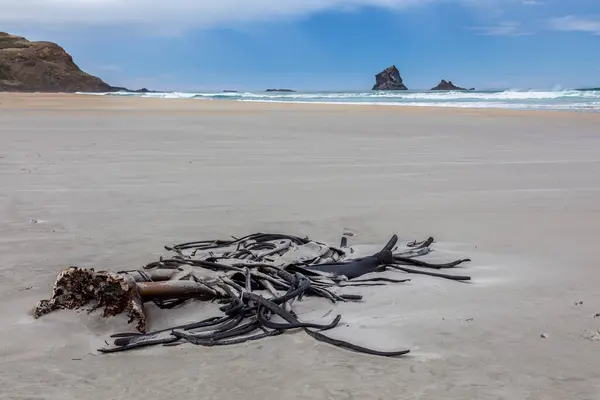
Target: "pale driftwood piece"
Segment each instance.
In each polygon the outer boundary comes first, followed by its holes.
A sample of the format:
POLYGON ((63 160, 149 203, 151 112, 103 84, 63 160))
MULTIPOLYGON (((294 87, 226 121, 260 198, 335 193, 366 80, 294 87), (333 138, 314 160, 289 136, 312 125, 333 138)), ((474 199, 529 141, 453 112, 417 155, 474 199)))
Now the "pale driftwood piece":
POLYGON ((259 281, 265 288, 274 298, 279 297, 279 294, 269 281, 265 279, 260 279, 259 281))
POLYGON ((268 256, 282 252, 290 248, 291 244, 292 244, 290 240, 285 240, 282 244, 273 249, 260 254, 256 257, 256 260, 260 260, 268 256))

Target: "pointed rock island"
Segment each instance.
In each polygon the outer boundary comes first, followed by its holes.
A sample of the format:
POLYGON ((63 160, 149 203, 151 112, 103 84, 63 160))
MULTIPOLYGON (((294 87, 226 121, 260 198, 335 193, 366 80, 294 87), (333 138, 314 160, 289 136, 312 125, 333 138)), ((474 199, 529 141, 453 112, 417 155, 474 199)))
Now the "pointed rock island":
POLYGON ((408 90, 404 84, 399 72, 395 65, 393 65, 376 75, 376 82, 372 89, 373 90, 408 90))
MULTIPOLYGON (((99 78, 82 71, 74 62, 71 56, 61 46, 51 42, 32 42, 22 37, 0 31, 0 91, 68 92, 113 92, 121 90, 130 91, 125 88, 111 86, 99 78)), ((146 88, 137 92, 150 92, 146 88)))
POLYGON ((441 80, 441 82, 435 87, 430 90, 434 90, 447 91, 456 90, 467 90, 467 89, 456 86, 450 81, 441 80))

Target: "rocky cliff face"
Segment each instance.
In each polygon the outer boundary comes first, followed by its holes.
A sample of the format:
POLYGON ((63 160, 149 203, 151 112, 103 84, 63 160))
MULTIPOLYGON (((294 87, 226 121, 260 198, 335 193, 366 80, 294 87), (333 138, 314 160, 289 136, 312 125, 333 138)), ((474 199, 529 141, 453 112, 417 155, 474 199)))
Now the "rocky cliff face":
POLYGON ((103 92, 114 91, 115 89, 100 79, 84 72, 75 64, 71 56, 61 47, 54 43, 48 42, 31 42, 24 38, 0 32, 0 91, 29 91, 52 92, 74 92, 78 91, 91 92, 103 92))
POLYGON ((459 90, 467 90, 467 89, 455 86, 451 81, 440 80, 442 81, 435 87, 430 90, 440 90, 444 91, 459 90))
POLYGON ((388 68, 376 75, 376 82, 372 90, 407 90, 407 87, 403 83, 402 79, 398 70, 393 64, 392 66, 388 68))

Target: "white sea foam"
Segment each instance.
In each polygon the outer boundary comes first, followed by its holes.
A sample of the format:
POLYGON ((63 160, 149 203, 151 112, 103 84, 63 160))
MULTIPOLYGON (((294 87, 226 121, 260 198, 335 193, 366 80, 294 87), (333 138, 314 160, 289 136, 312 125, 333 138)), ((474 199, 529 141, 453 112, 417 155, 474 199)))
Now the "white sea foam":
POLYGON ((562 90, 551 91, 531 90, 508 90, 504 91, 458 91, 428 92, 408 91, 330 92, 241 92, 206 93, 172 92, 148 93, 120 92, 108 93, 95 93, 96 95, 129 96, 171 99, 200 99, 278 102, 352 104, 375 105, 379 104, 390 105, 477 108, 545 109, 600 111, 600 91, 562 90))
POLYGON ((268 100, 241 100, 247 102, 287 103, 308 104, 327 104, 350 105, 388 106, 436 107, 453 108, 487 108, 510 109, 536 109, 559 110, 579 110, 600 111, 600 102, 596 102, 572 104, 528 104, 514 103, 488 102, 437 102, 433 101, 429 102, 378 102, 374 101, 348 102, 340 101, 336 102, 324 101, 290 101, 268 100))

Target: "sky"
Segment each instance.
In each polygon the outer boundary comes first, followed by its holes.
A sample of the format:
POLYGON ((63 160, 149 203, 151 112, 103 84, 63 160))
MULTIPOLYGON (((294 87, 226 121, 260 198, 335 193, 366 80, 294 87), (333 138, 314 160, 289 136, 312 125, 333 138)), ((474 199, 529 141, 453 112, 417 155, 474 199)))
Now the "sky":
POLYGON ((299 90, 369 90, 374 83, 374 74, 391 65, 396 65, 409 89, 429 89, 445 78, 462 87, 530 89, 553 89, 600 86, 600 0, 174 0, 0 0, 0 30, 24 36, 31 40, 55 41, 67 50, 82 69, 103 79, 111 85, 172 91, 263 90, 267 88, 291 88, 299 90))

